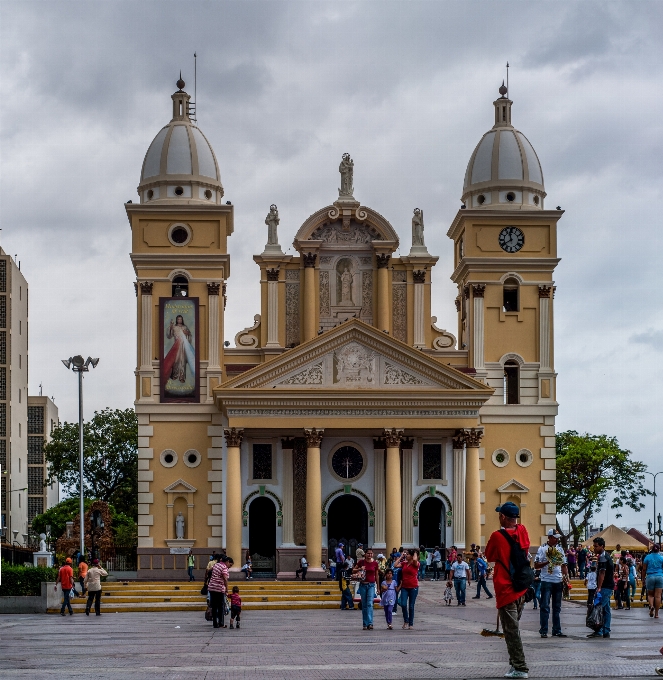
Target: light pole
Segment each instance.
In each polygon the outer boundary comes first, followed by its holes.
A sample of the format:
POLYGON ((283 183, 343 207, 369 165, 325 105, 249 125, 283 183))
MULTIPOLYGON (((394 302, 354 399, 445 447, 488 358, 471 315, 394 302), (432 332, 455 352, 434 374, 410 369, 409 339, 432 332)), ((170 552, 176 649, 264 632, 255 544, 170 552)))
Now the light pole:
POLYGON ((89 367, 96 368, 100 358, 94 358, 88 357, 86 361, 81 355, 77 355, 66 360, 62 361, 66 368, 78 373, 79 399, 79 465, 80 487, 80 555, 84 556, 84 490, 83 486, 84 480, 84 460, 83 429, 83 372, 89 372, 89 367))
MULTIPOLYGON (((645 474, 652 476, 654 481, 653 486, 654 508, 653 518, 654 520, 653 525, 653 529, 655 530, 656 518, 656 478, 659 474, 663 474, 663 471, 660 471, 654 474, 650 472, 645 471, 645 474)), ((655 535, 655 531, 651 534, 653 536, 655 535)), ((660 538, 659 543, 660 545, 660 538)))

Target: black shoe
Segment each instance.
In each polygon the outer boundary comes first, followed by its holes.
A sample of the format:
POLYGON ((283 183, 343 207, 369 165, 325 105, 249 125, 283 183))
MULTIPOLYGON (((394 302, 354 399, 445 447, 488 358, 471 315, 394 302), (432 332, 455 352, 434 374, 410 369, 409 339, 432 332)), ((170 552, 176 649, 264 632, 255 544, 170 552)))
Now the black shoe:
POLYGON ((101 613, 96 613, 96 616, 101 616, 101 613))
POLYGON ((237 622, 236 627, 236 629, 240 629, 240 624, 241 623, 237 622))
POLYGON ((73 615, 73 610, 70 610, 69 613, 70 616, 73 615))
POLYGON ((487 599, 492 599, 493 597, 493 595, 489 595, 488 594, 487 599))
POLYGON ((466 606, 466 603, 464 602, 460 604, 462 604, 462 606, 466 606))
POLYGON ((588 638, 599 638, 603 636, 599 633, 597 631, 586 636, 588 638))
POLYGON ((553 633, 552 636, 554 637, 565 638, 569 637, 567 635, 560 632, 561 633, 553 633))
POLYGON ((65 612, 63 611, 60 612, 61 616, 65 617, 63 616, 65 616, 65 612))
POLYGON ((88 610, 87 608, 85 611, 86 616, 89 616, 90 612, 89 608, 88 610))
POLYGON ((603 635, 604 640, 606 638, 610 638, 610 634, 609 633, 606 633, 604 634, 603 635))
POLYGON ((541 633, 540 636, 542 638, 546 638, 548 637, 547 633, 541 633))
POLYGON ((475 596, 473 597, 471 598, 473 599, 480 599, 480 596, 475 596))

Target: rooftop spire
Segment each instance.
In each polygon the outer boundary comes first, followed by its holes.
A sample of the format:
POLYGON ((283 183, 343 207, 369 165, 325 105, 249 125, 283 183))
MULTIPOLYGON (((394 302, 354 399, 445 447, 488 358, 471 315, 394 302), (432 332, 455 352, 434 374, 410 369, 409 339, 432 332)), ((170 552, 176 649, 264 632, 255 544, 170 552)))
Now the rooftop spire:
POLYGON ((185 83, 182 78, 181 71, 180 69, 180 73, 178 81, 177 80, 176 85, 179 89, 180 90, 177 91, 182 92, 185 85, 185 83))
POLYGON ((501 96, 496 100, 494 101, 495 113, 495 121, 494 128, 508 127, 512 127, 511 118, 511 107, 513 102, 508 97, 508 90, 503 81, 502 85, 497 89, 501 96))

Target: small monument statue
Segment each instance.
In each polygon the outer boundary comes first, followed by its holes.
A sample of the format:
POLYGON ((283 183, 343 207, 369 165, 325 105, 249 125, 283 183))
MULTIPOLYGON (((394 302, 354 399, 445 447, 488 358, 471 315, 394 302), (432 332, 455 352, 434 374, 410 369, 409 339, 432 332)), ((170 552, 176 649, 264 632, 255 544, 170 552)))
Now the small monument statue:
POLYGON ((42 533, 39 536, 40 540, 39 547, 39 551, 33 553, 33 565, 36 567, 53 567, 53 554, 47 550, 46 539, 46 534, 42 533))
POLYGON ((341 175, 341 188, 339 188, 339 198, 354 198, 353 193, 354 190, 353 185, 353 175, 354 163, 349 153, 344 153, 339 167, 339 171, 341 175))
POLYGON ((177 516, 175 521, 176 527, 176 539, 184 539, 185 521, 184 517, 180 511, 177 516))
POLYGON ((268 238, 265 247, 265 253, 283 254, 281 247, 279 243, 277 230, 280 220, 277 205, 271 204, 269 212, 265 219, 265 223, 268 227, 268 238))
POLYGON ((39 536, 40 540, 39 547, 39 551, 43 553, 47 552, 46 540, 46 535, 42 532, 39 536))
POLYGON ((413 213, 412 222, 412 245, 410 255, 429 255, 424 240, 424 222, 423 211, 419 208, 415 208, 413 213))

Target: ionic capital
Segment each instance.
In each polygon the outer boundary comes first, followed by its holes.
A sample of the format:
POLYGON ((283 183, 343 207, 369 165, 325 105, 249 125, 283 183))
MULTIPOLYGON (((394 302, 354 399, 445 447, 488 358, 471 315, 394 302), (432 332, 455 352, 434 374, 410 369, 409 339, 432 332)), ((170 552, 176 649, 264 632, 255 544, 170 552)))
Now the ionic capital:
POLYGON ((226 445, 229 447, 239 447, 241 444, 243 438, 244 430, 240 428, 238 429, 233 427, 229 429, 224 429, 224 434, 226 441, 226 445))
POLYGON ((470 429, 462 430, 462 433, 466 447, 468 448, 479 448, 484 432, 482 428, 474 428, 470 429))
POLYGON ((319 448, 321 444, 322 438, 324 432, 323 428, 319 430, 315 428, 304 428, 304 435, 307 444, 307 448, 319 448))
POLYGON ((404 431, 402 428, 385 428, 384 432, 384 436, 387 448, 398 448, 403 437, 404 431))

